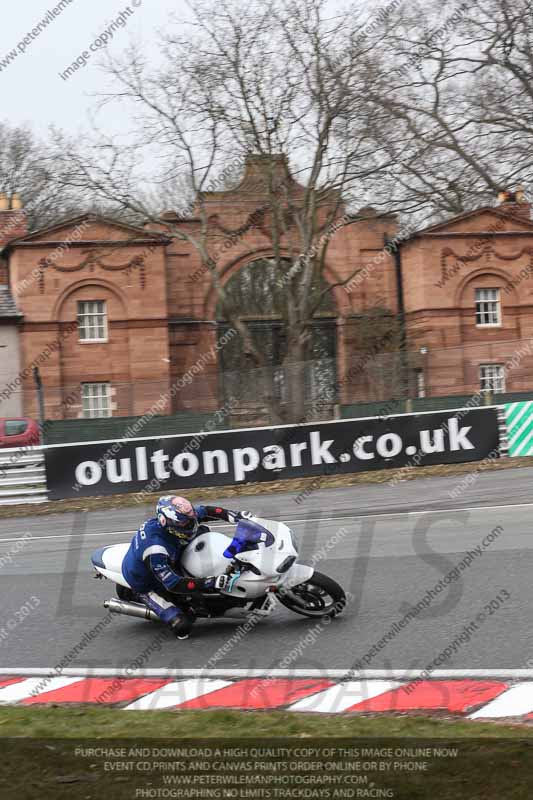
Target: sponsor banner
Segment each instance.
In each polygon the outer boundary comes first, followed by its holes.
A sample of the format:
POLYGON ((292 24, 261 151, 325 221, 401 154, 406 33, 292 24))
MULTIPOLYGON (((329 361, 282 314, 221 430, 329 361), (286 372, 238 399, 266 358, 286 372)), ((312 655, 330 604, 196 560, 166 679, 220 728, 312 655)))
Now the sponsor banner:
POLYGON ((533 402, 528 401, 505 404, 505 412, 508 440, 508 455, 515 457, 533 455, 533 402))
POLYGON ((160 491, 324 475, 351 473, 372 470, 481 460, 499 446, 497 409, 486 408, 318 423, 170 436, 51 446, 44 448, 50 499, 145 491, 160 491))

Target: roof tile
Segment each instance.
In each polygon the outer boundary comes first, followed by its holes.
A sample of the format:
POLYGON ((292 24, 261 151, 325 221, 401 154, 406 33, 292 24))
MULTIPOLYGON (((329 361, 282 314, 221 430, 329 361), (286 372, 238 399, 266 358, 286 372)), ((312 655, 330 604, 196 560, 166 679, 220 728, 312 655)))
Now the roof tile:
POLYGON ((22 315, 15 303, 8 286, 0 284, 0 318, 7 318, 11 317, 15 318, 23 316, 22 315))

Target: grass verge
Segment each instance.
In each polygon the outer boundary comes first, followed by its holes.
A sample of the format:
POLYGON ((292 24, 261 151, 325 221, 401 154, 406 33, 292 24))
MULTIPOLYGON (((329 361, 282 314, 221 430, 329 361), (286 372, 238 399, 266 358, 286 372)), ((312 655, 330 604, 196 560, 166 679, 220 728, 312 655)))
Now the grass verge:
POLYGON ((296 798, 324 798, 391 797, 408 800, 423 800, 427 798, 485 800, 530 798, 533 785, 533 730, 527 727, 414 717, 388 717, 336 716, 274 712, 191 711, 127 712, 100 708, 50 707, 32 708, 10 707, 0 709, 0 729, 4 734, 0 772, 0 798, 7 800, 82 798, 86 800, 171 797, 296 798), (161 752, 164 747, 205 747, 195 759, 161 752), (247 753, 220 754, 225 764, 239 762, 236 768, 214 765, 215 748, 248 748, 247 753), (356 776, 357 783, 318 785, 330 774, 356 776), (286 756, 264 751, 250 758, 251 747, 274 748, 283 746, 292 751, 286 756), (294 748, 318 748, 330 747, 329 754, 318 751, 307 758, 294 754, 294 748), (355 748, 390 748, 390 759, 383 749, 367 757, 355 748), (91 747, 115 748, 114 754, 88 752, 91 747), (188 775, 201 776, 194 789, 187 786, 188 775), (272 775, 285 775, 285 783, 273 783, 272 775), (444 746, 457 748, 457 752, 442 756, 444 746), (352 757, 339 754, 340 747, 352 749, 352 757), (177 764, 172 772, 160 764, 177 764), (408 764, 427 764, 412 771, 408 764), (415 748, 430 748, 426 756, 415 748), (339 764, 338 772, 332 773, 331 764, 339 764), (129 749, 143 747, 143 755, 129 749), (221 789, 222 774, 228 778, 221 789), (164 776, 175 776, 170 784, 164 776))
MULTIPOLYGON (((267 493, 292 493, 296 496, 303 493, 303 499, 319 489, 340 488, 363 484, 381 484, 393 480, 396 476, 403 481, 432 477, 451 477, 472 473, 521 468, 533 466, 533 457, 494 459, 488 462, 472 462, 394 470, 379 470, 335 476, 323 476, 226 486, 187 489, 187 497, 193 500, 211 501, 223 497, 255 495, 267 493)), ((33 516, 59 513, 128 507, 135 505, 153 505, 161 492, 147 494, 141 493, 129 493, 116 495, 67 499, 40 504, 22 504, 0 507, 0 518, 19 517, 29 513, 33 516)), ((295 502, 295 510, 299 506, 295 502)))
POLYGON ((32 707, 14 706, 0 707, 0 731, 3 737, 108 738, 185 737, 189 738, 268 737, 315 737, 324 736, 347 737, 412 737, 471 738, 496 737, 506 739, 527 738, 533 743, 533 726, 503 725, 428 717, 371 715, 334 715, 290 712, 245 712, 224 710, 180 711, 130 711, 123 713, 115 708, 96 706, 66 706, 45 705, 32 707))

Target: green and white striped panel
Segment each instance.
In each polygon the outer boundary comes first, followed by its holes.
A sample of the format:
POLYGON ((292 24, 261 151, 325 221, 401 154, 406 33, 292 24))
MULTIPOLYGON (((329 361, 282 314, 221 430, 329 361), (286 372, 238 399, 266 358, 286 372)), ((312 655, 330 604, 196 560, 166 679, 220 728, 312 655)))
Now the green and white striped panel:
POLYGON ((533 401, 518 402, 505 405, 506 422, 508 431, 508 438, 509 456, 528 456, 533 455, 533 401))

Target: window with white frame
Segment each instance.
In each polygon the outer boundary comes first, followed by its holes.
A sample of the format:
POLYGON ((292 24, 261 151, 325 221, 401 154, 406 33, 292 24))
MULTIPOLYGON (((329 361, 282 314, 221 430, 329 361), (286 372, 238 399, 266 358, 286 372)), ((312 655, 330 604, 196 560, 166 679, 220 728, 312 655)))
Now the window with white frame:
POLYGON ((107 314, 106 301, 78 301, 78 313, 77 317, 78 321, 79 340, 85 342, 96 342, 107 341, 108 336, 107 325, 107 314))
POLYGON ((111 388, 109 383, 82 383, 82 414, 84 418, 111 417, 111 388))
POLYGON ((501 325, 500 289, 496 288, 479 288, 475 290, 476 316, 476 325, 480 326, 501 325))
POLYGON ((419 398, 425 398, 426 394, 425 380, 424 369, 420 368, 415 369, 416 391, 416 396, 419 398))
POLYGON ((501 393, 505 393, 505 377, 504 366, 500 364, 483 364, 479 366, 480 384, 480 388, 481 392, 501 393))

